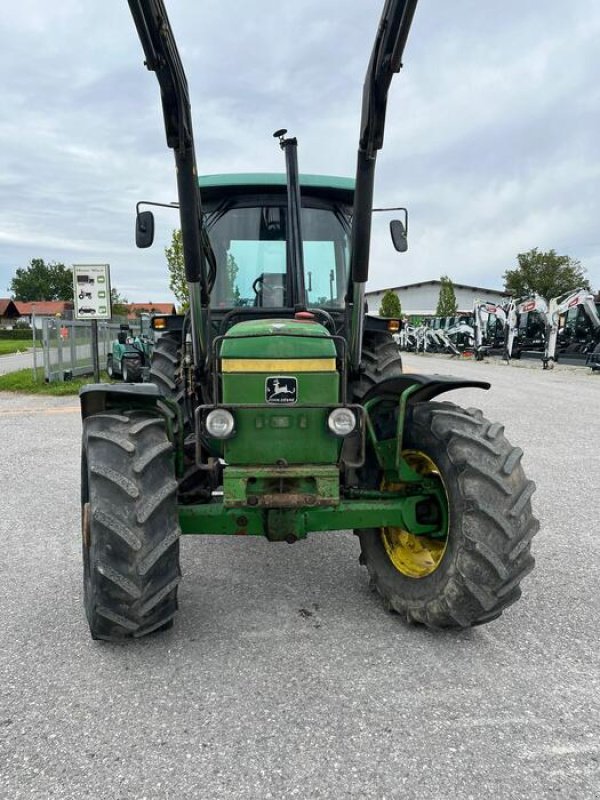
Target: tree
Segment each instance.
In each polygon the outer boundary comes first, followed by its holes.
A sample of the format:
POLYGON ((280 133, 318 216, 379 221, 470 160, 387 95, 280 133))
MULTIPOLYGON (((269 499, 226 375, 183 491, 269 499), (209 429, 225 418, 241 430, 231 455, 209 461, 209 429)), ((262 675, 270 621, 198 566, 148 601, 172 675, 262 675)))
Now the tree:
POLYGON ((581 287, 590 290, 590 284, 585 275, 585 270, 579 261, 566 255, 558 255, 555 250, 540 252, 536 247, 529 251, 517 255, 518 267, 512 270, 507 270, 503 276, 506 291, 511 293, 514 297, 519 298, 537 293, 548 300, 581 287))
POLYGON ((27 268, 17 268, 15 275, 8 288, 13 294, 15 300, 24 302, 41 301, 73 301, 73 275, 72 270, 61 263, 53 262, 46 263, 42 258, 33 258, 27 268))
POLYGON ((379 310, 379 314, 381 317, 392 318, 400 318, 402 313, 400 300, 397 294, 391 289, 387 289, 383 296, 379 310))
POLYGON ((123 316, 127 316, 129 312, 127 305, 129 300, 120 294, 116 287, 112 287, 111 290, 111 304, 113 317, 123 316))
POLYGON ((453 283, 449 277, 445 275, 440 277, 441 286, 436 311, 436 316, 447 317, 453 316, 457 313, 458 307, 453 283))
MULTIPOLYGON (((170 278, 169 286, 184 311, 189 307, 189 295, 185 272, 182 237, 180 228, 172 231, 171 247, 165 248, 165 255, 167 260, 170 278)), ((228 288, 227 296, 231 301, 232 305, 238 305, 240 300, 240 291, 237 284, 238 266, 233 255, 228 252, 226 264, 226 276, 228 288)))
POLYGON ((226 276, 229 289, 234 305, 238 305, 240 298, 240 291, 237 282, 237 276, 239 272, 239 268, 232 253, 227 253, 226 276))
POLYGON ((171 246, 164 249, 167 261, 169 273, 169 287, 184 310, 188 309, 189 303, 189 296, 185 273, 182 236, 180 229, 174 229, 172 233, 171 246))

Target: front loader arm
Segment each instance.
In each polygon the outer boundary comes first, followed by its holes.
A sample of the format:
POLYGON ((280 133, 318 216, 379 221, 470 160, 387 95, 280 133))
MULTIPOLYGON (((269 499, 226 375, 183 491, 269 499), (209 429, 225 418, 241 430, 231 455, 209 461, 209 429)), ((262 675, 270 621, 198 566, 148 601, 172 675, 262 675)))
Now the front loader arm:
POLYGON ((375 165, 377 153, 383 146, 388 91, 394 74, 401 70, 403 53, 418 0, 385 0, 384 6, 364 82, 353 214, 351 249, 351 274, 354 285, 353 296, 353 312, 350 351, 353 367, 357 370, 360 363, 363 326, 363 313, 365 285, 368 277, 375 165))
POLYGON ((381 149, 383 144, 388 91, 394 74, 399 72, 402 66, 401 60, 418 0, 386 0, 368 67, 363 89, 363 100, 359 146, 370 160, 376 158, 376 151, 381 149))
POLYGON ((186 77, 166 11, 163 0, 129 0, 130 8, 146 58, 145 64, 148 69, 155 72, 161 89, 161 98, 168 146, 181 152, 193 147, 193 134, 188 87, 186 77))
POLYGON ((200 195, 198 184, 190 103, 187 80, 163 0, 128 0, 130 8, 146 58, 145 63, 148 69, 156 73, 160 88, 167 143, 174 152, 176 161, 180 216, 186 278, 189 289, 195 362, 198 366, 206 356, 205 335, 202 314, 202 306, 208 303, 208 285, 206 259, 204 250, 206 237, 202 236, 202 215, 200 195))

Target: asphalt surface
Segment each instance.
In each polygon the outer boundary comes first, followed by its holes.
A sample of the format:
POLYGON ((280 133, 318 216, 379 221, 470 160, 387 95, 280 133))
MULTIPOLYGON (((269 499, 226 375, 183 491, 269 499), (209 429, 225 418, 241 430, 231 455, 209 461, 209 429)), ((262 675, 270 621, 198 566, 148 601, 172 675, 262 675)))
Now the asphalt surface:
MULTIPOLYGON (((28 368, 33 368, 33 351, 31 347, 24 347, 22 352, 0 356, 0 375, 6 374, 28 368)), ((67 370, 92 364, 91 344, 78 345, 75 350, 75 364, 71 360, 71 349, 66 343, 62 348, 63 369, 67 370)), ((100 340, 99 345, 99 357, 102 370, 106 364, 106 344, 100 340)), ((58 371, 59 357, 57 348, 50 348, 50 358, 52 366, 58 371)), ((38 368, 44 369, 44 350, 40 345, 36 352, 36 361, 38 368)))
MULTIPOLYGON (((0 356, 0 375, 28 368, 32 368, 33 364, 33 356, 31 350, 25 346, 24 352, 0 356)), ((43 365, 43 357, 41 347, 37 355, 38 365, 43 365)))
POLYGON ((489 418, 504 422, 509 440, 525 449, 524 467, 539 486, 533 502, 543 527, 533 543, 538 567, 523 583, 524 597, 495 623, 461 633, 435 633, 409 627, 383 609, 358 562, 358 543, 350 533, 315 535, 293 546, 251 540, 190 537, 182 545, 183 581, 176 627, 166 633, 121 646, 91 641, 82 610, 79 523, 79 423, 76 400, 0 395, 0 608, 0 798, 29 799, 279 798, 600 798, 600 425, 600 376, 583 369, 526 367, 412 356, 405 359, 408 370, 490 378, 492 391, 457 391, 452 398, 463 405, 481 407, 489 418))

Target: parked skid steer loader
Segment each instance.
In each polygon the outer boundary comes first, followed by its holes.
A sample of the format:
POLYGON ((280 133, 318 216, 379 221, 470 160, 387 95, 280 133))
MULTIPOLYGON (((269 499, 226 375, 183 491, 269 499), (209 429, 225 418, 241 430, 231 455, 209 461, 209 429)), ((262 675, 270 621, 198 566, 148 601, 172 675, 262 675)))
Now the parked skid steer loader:
MULTIPOLYGON (((206 177, 198 181, 187 82, 162 0, 128 0, 149 68, 156 73, 160 86, 168 146, 174 150, 190 312, 184 316, 154 318, 158 338, 151 362, 151 384, 91 385, 83 389, 82 515, 85 607, 93 638, 114 640, 136 637, 171 626, 177 607, 180 534, 261 535, 272 541, 294 542, 313 532, 353 529, 360 539, 361 559, 385 605, 408 621, 436 628, 462 628, 492 620, 520 596, 520 580, 534 567, 529 545, 538 527, 530 506, 535 484, 525 478, 520 462, 522 451, 507 442, 501 425, 488 422, 479 411, 437 401, 440 394, 462 387, 490 388, 486 382, 404 373, 388 321, 364 316, 376 154, 382 148, 388 88, 400 65, 417 0, 386 0, 366 75, 355 180, 298 174, 297 141, 281 130, 275 134, 285 154, 286 175, 260 174, 206 177)), ((152 244, 154 224, 151 210, 137 211, 136 237, 139 247, 152 244)), ((390 224, 396 250, 406 250, 407 216, 390 224)))

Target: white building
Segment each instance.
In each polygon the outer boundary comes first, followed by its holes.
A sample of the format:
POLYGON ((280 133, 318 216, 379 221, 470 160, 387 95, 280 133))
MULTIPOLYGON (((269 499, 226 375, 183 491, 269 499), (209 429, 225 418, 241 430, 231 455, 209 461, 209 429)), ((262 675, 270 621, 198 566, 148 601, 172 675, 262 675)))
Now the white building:
MULTIPOLYGON (((441 280, 431 280, 397 287, 390 287, 399 297, 403 316, 431 316, 435 315, 441 287, 441 280)), ((458 314, 467 314, 471 312, 475 301, 490 302, 499 304, 505 302, 511 295, 504 291, 454 283, 453 285, 458 305, 458 314)), ((366 292, 369 315, 378 315, 383 296, 388 288, 366 292)))

